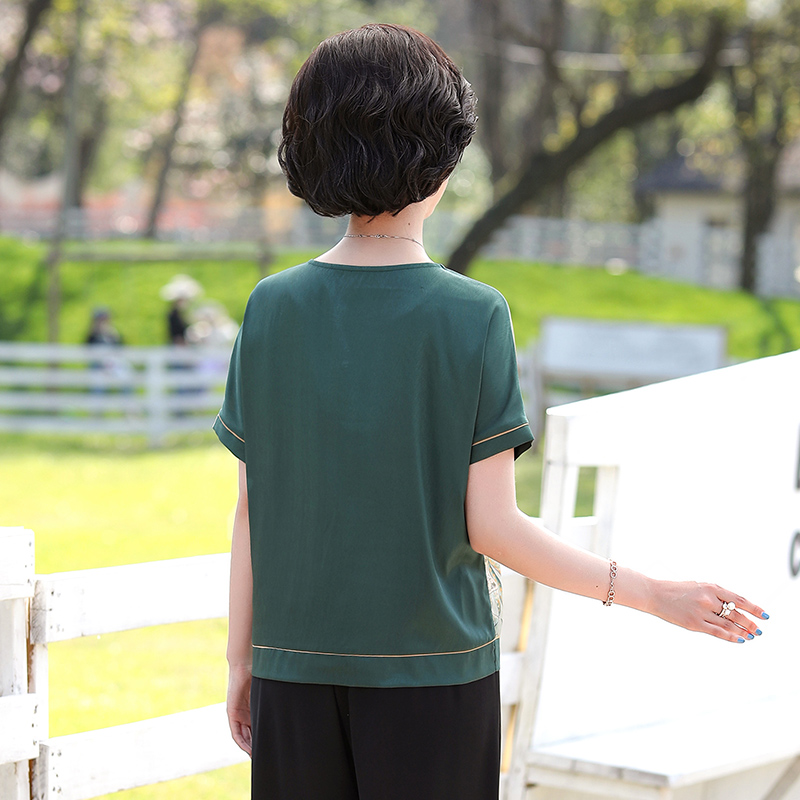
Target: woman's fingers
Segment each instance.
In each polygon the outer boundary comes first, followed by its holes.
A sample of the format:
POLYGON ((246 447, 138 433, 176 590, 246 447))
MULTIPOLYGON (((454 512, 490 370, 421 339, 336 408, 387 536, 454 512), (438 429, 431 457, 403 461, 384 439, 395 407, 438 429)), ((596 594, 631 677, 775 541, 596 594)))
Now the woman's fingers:
POLYGON ((768 619, 768 614, 761 608, 741 596, 715 585, 715 595, 719 605, 718 609, 714 612, 714 618, 707 620, 711 627, 707 632, 726 640, 740 643, 751 640, 763 633, 756 622, 747 613, 758 620, 768 619))
POLYGON ((768 619, 769 615, 760 607, 741 596, 727 590, 721 587, 714 587, 716 590, 716 595, 720 605, 717 614, 722 613, 724 617, 734 616, 739 620, 747 620, 750 618, 744 617, 742 611, 751 615, 759 621, 768 619), (724 613, 726 608, 730 609, 730 614, 724 613))
POLYGON ((252 756, 252 732, 249 724, 233 717, 229 716, 229 724, 232 736, 235 742, 243 751, 252 756))
POLYGON ((724 640, 735 643, 742 643, 747 641, 746 634, 737 626, 727 621, 716 622, 706 621, 697 629, 702 632, 724 640))
POLYGON ((668 621, 688 629, 702 632, 730 642, 741 643, 760 637, 762 631, 757 625, 769 616, 762 609, 741 596, 714 584, 688 582, 678 583, 660 583, 663 591, 660 595, 657 609, 653 612, 668 621))
POLYGON ((719 589, 719 594, 721 602, 723 602, 722 598, 726 598, 726 602, 735 602, 736 610, 740 612, 744 611, 750 614, 758 620, 764 620, 769 618, 769 615, 761 608, 752 603, 745 598, 734 594, 723 589, 719 589))

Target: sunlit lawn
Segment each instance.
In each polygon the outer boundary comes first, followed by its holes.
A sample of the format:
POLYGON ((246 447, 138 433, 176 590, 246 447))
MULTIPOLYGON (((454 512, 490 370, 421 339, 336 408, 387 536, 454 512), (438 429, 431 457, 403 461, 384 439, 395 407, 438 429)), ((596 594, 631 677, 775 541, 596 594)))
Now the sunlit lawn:
MULTIPOLYGON (((65 571, 220 552, 229 549, 229 533, 236 488, 236 462, 223 448, 205 439, 203 443, 159 452, 125 449, 107 442, 86 446, 68 442, 43 442, 21 437, 1 437, 0 442, 0 525, 23 525, 35 531, 37 572, 65 571)), ((50 645, 50 733, 54 736, 116 725, 224 701, 226 680, 225 648, 226 626, 224 619, 151 628, 50 645)), ((244 765, 115 795, 126 800, 223 800, 248 797, 248 767, 244 765)))
MULTIPOLYGON (((24 525, 36 533, 37 573, 66 571, 227 551, 236 489, 235 459, 209 437, 180 447, 153 452, 120 441, 94 440, 87 445, 76 441, 47 441, 29 437, 1 436, 0 441, 0 526, 24 525)), ((224 701, 226 680, 225 647, 226 626, 223 619, 158 627, 55 644, 50 646, 50 734, 55 736, 120 724, 224 701)), ((248 768, 244 765, 115 795, 120 800, 229 800, 248 797, 248 768)), ((518 461, 518 491, 521 508, 532 515, 538 513, 541 455, 528 453, 518 461)), ((586 514, 591 489, 587 484, 578 510, 586 514)))

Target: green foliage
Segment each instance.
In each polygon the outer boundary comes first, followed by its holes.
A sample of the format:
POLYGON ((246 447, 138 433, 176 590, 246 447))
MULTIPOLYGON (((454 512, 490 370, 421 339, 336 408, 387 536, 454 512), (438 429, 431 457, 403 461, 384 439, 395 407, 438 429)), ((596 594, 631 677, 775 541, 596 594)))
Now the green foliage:
MULTIPOLYGON (((563 266, 524 262, 479 260, 473 268, 472 277, 497 287, 510 300, 519 344, 537 337, 541 317, 552 315, 723 325, 728 329, 730 356, 739 359, 749 359, 800 348, 800 302, 793 300, 763 301, 744 292, 712 290, 644 276, 634 272, 616 276, 600 268, 563 266)), ((115 324, 128 345, 164 344, 167 305, 159 296, 159 289, 178 273, 189 274, 204 286, 206 299, 221 302, 234 320, 241 321, 247 297, 260 277, 254 261, 222 261, 211 258, 206 261, 178 263, 160 262, 105 262, 65 263, 62 267, 64 302, 62 317, 62 342, 77 343, 85 339, 93 307, 108 306, 115 324)), ((0 283, 6 288, 0 297, 0 338, 36 341, 45 340, 45 278, 41 262, 43 248, 0 237, 0 283)), ((292 252, 279 253, 270 269, 277 271, 315 256, 314 252, 292 252)), ((152 244, 119 242, 122 253, 135 246, 151 250, 152 244)))
POLYGON ((670 323, 705 324, 721 325, 728 330, 728 353, 734 359, 747 360, 800 348, 800 302, 795 300, 762 300, 742 291, 719 291, 654 278, 631 272, 621 275, 611 275, 601 268, 576 267, 506 261, 498 262, 478 261, 471 276, 494 285, 507 297, 512 313, 518 342, 525 343, 538 335, 540 320, 546 316, 571 316, 604 319, 643 320, 670 323))

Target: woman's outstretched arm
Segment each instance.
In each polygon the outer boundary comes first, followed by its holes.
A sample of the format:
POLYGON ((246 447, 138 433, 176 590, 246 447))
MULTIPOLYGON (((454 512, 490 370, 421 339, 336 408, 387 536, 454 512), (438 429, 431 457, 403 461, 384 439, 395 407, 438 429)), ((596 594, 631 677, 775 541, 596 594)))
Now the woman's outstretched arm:
MULTIPOLYGON (((540 526, 518 509, 516 502, 513 451, 509 450, 470 465, 465 508, 469 538, 475 550, 539 583, 602 601, 607 600, 610 581, 608 560, 574 546, 540 526)), ((747 612, 758 619, 767 618, 762 609, 736 594, 713 584, 657 580, 620 565, 614 581, 614 602, 643 611, 690 630, 703 632, 733 642, 741 642, 760 633, 755 622, 741 611, 747 612), (727 619, 717 616, 723 601, 735 603, 736 608, 727 619)))
POLYGON ((250 709, 250 689, 252 677, 252 576, 250 546, 249 513, 246 468, 244 463, 239 461, 239 495, 234 519, 231 558, 231 572, 227 658, 229 665, 229 681, 227 697, 227 713, 232 735, 238 746, 252 756, 252 743, 250 709))

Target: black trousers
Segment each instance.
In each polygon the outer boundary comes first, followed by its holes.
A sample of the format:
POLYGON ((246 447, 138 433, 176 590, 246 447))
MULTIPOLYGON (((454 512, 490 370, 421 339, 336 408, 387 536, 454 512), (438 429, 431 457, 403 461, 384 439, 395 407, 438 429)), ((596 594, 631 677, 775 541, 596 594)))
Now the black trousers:
POLYGON ((500 737, 499 678, 497 673, 475 682, 453 686, 398 688, 363 688, 289 683, 253 678, 251 697, 251 716, 253 737, 252 800, 497 800, 499 783, 500 737))

